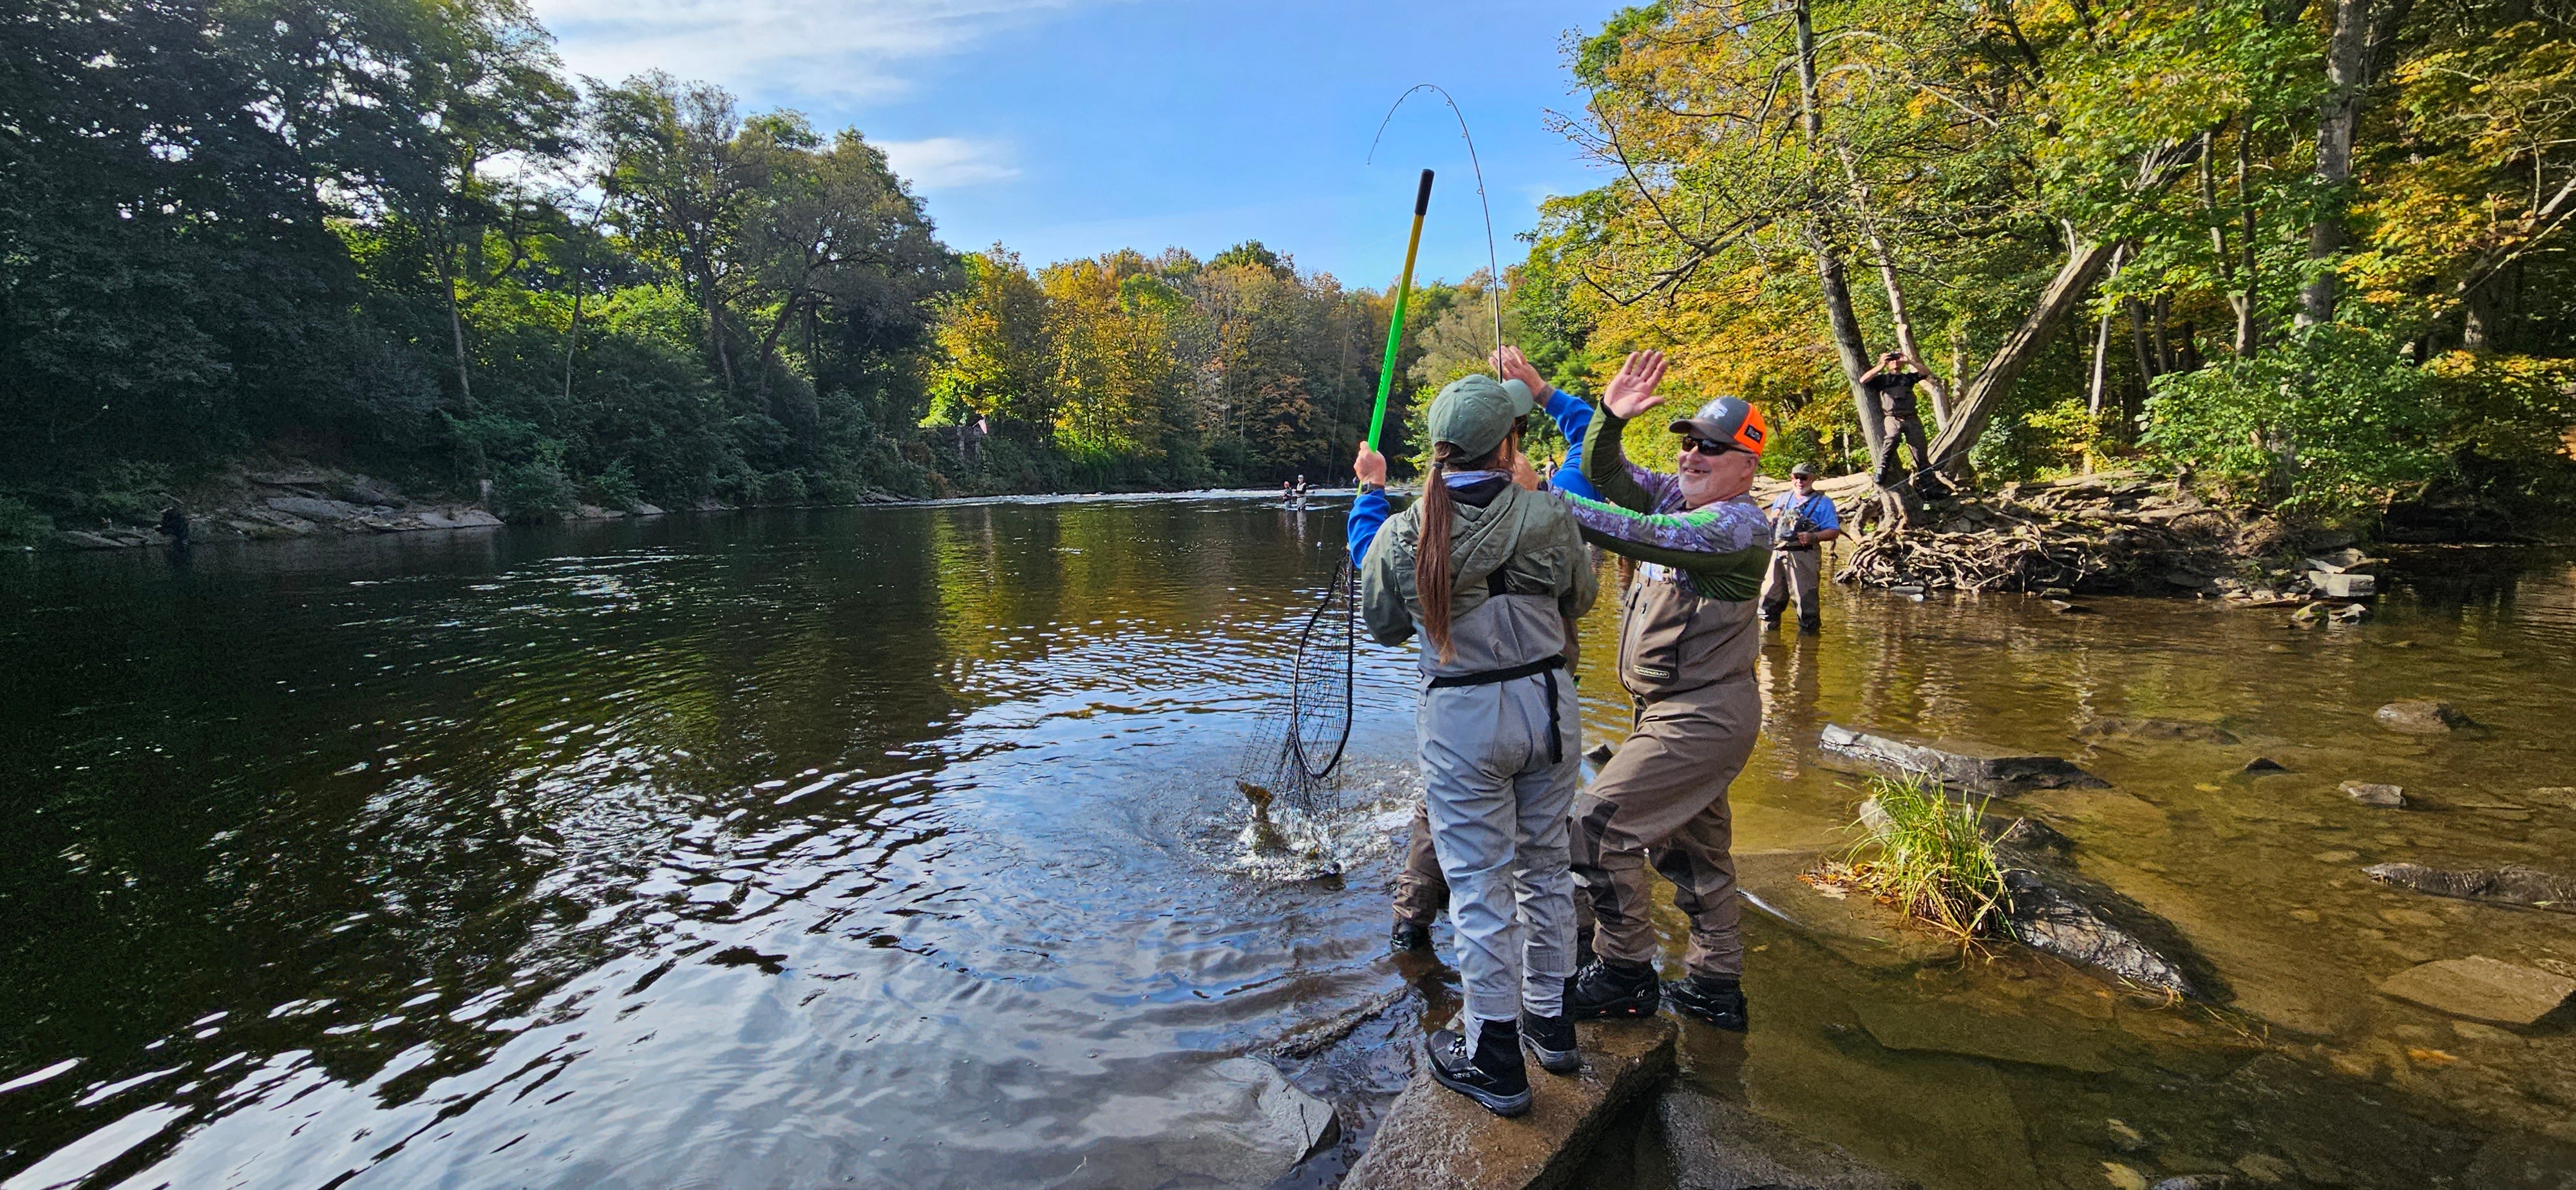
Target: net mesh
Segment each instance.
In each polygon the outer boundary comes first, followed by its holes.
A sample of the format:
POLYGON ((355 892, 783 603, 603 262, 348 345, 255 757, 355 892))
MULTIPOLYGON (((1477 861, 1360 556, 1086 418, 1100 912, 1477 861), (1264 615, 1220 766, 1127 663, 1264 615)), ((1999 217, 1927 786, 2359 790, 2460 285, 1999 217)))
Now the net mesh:
POLYGON ((1249 749, 1236 779, 1259 812, 1272 801, 1314 817, 1339 808, 1339 772, 1352 728, 1357 632, 1357 571, 1345 560, 1322 593, 1294 637, 1284 698, 1264 715, 1263 729, 1249 749))

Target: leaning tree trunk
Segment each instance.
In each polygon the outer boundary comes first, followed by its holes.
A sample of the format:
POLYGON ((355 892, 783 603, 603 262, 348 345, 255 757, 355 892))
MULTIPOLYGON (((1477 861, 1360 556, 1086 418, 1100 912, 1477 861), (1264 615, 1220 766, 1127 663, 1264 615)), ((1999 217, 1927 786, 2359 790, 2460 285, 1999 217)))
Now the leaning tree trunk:
POLYGON ((1875 461, 1883 447, 1884 415, 1858 378, 1869 370, 1867 352, 1851 301, 1845 265, 1839 253, 1820 233, 1813 238, 1823 300, 1829 327, 1839 355, 1868 453, 1875 461))
POLYGON ((1963 459, 2018 378, 2107 267, 2116 248, 2110 243, 2075 244, 2068 256, 2021 324, 2003 341, 1983 369, 1966 385, 1953 407, 1951 419, 1929 445, 1933 469, 1947 468, 1963 459))

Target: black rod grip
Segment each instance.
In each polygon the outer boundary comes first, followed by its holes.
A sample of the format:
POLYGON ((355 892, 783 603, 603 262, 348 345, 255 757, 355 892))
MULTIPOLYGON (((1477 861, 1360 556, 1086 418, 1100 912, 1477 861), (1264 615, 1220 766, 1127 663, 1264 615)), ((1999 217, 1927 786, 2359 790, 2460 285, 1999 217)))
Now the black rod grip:
POLYGON ((1421 174, 1414 211, 1415 217, 1420 218, 1426 215, 1434 174, 1432 169, 1425 168, 1421 174))

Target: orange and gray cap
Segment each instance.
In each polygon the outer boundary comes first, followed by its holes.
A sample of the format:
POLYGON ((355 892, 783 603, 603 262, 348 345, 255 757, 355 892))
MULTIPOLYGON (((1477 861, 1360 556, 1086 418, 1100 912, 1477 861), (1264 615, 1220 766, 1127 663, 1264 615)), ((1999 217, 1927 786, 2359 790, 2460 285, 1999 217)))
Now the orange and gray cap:
POLYGON ((1767 445, 1767 422, 1757 408, 1742 399, 1731 397, 1720 397, 1707 402, 1692 417, 1674 420, 1669 426, 1672 432, 1692 435, 1704 441, 1727 443, 1758 457, 1767 445))

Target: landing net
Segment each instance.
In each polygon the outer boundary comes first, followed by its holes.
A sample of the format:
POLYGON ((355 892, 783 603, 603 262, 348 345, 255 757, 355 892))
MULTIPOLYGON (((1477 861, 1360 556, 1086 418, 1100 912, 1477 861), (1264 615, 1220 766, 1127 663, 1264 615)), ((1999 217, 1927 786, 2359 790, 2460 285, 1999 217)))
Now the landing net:
POLYGON ((1268 711, 1236 777, 1258 815, 1265 816, 1271 799, 1311 817, 1339 809, 1338 775, 1352 728, 1357 634, 1357 572, 1345 559, 1293 638, 1283 697, 1268 711))

